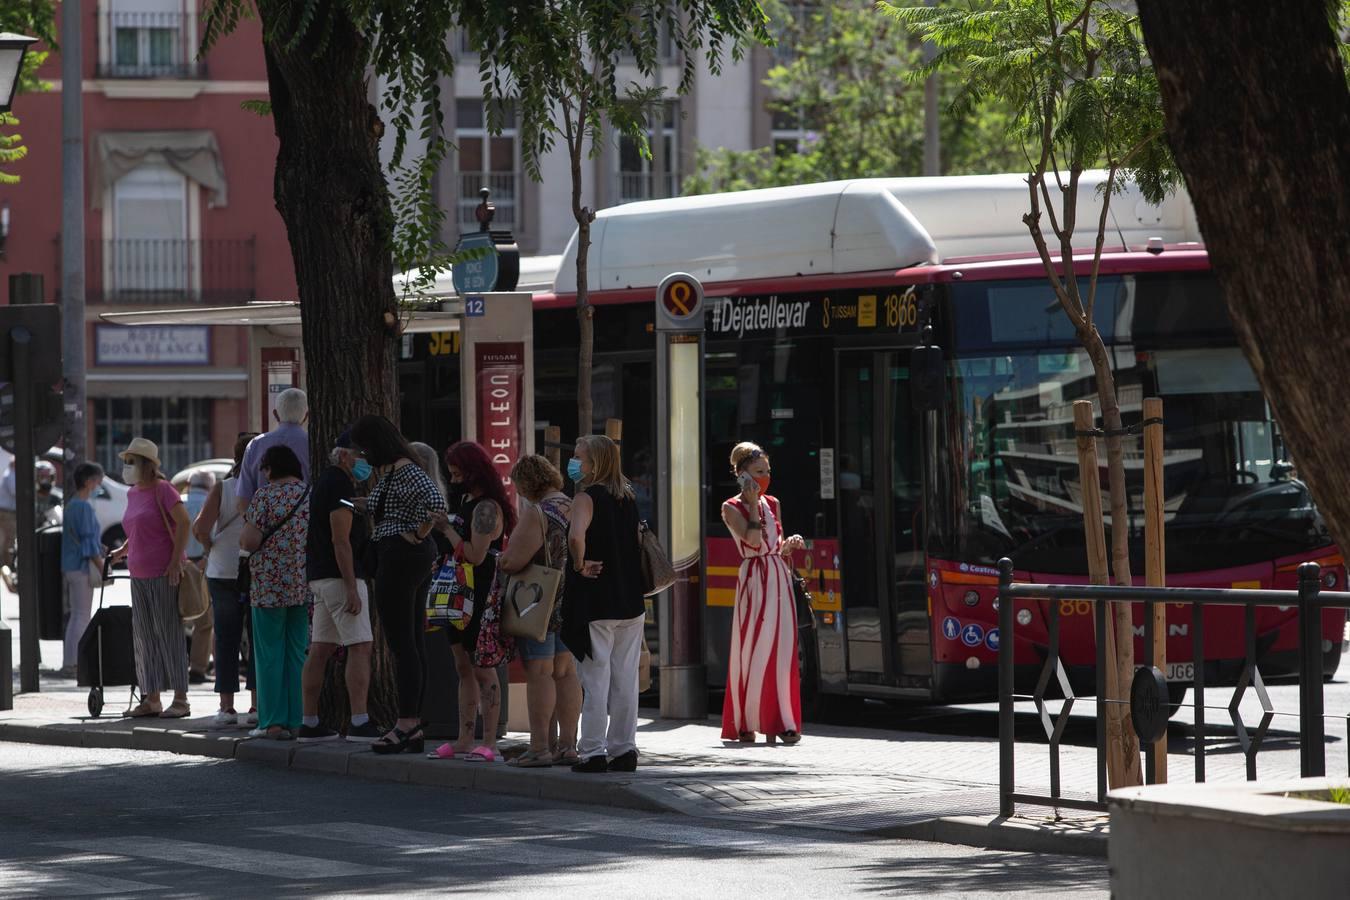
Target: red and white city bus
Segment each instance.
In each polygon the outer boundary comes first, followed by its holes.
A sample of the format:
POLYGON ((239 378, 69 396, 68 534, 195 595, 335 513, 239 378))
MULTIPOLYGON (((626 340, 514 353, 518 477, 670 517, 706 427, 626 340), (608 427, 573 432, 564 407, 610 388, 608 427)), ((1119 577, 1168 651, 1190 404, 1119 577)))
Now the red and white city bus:
MULTIPOLYGON (((1096 394, 1091 366, 1058 306, 1021 220, 1027 188, 1021 175, 864 180, 639 203, 601 211, 593 227, 589 274, 596 329, 595 416, 623 418, 625 464, 653 523, 653 288, 673 270, 701 278, 706 294, 706 634, 710 685, 723 685, 738 557, 718 517, 720 501, 737 490, 726 461, 732 444, 749 438, 767 447, 787 527, 809 538, 796 563, 812 590, 812 609, 803 611, 803 692, 814 702, 836 697, 962 701, 995 697, 998 640, 995 560, 1012 557, 1020 581, 1085 581, 1085 555, 1071 403, 1096 394), (939 398, 916 398, 908 362, 926 324, 946 358, 939 398)), ((1139 422, 1144 396, 1164 400, 1168 585, 1294 588, 1298 563, 1317 560, 1328 588, 1344 585, 1344 561, 1292 467, 1267 401, 1234 339, 1188 200, 1182 195, 1155 207, 1130 188, 1115 198, 1093 318, 1111 350, 1125 423, 1139 422)), ((575 246, 563 256, 553 293, 536 294, 536 412, 541 425, 575 423, 575 246)), ((1243 653, 1241 610, 1206 609, 1205 664, 1209 683, 1236 679, 1243 653)), ((1295 610, 1257 612, 1259 665, 1266 676, 1295 673, 1295 610)), ((1090 692, 1093 642, 1089 604, 1061 603, 1063 659, 1075 684, 1090 692)), ((1016 610, 1019 679, 1034 678, 1047 652, 1047 606, 1031 601, 1016 610)), ((1168 609, 1168 677, 1183 691, 1193 672, 1188 611, 1168 609)), ((1142 553, 1142 441, 1126 439, 1133 546, 1142 553)), ((1340 659, 1345 613, 1325 612, 1324 670, 1333 673, 1340 659)), ((1100 174, 1083 182, 1079 222, 1098 221, 1100 174)))

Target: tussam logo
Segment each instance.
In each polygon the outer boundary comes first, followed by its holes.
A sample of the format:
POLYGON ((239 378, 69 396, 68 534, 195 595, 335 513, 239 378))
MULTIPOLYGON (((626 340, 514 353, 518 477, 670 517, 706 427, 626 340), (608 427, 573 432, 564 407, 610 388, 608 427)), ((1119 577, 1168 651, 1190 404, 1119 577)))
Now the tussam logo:
POLYGON ((795 301, 781 302, 775 294, 766 299, 723 298, 712 301, 712 320, 711 329, 713 333, 733 333, 742 338, 749 331, 805 327, 811 301, 795 301))

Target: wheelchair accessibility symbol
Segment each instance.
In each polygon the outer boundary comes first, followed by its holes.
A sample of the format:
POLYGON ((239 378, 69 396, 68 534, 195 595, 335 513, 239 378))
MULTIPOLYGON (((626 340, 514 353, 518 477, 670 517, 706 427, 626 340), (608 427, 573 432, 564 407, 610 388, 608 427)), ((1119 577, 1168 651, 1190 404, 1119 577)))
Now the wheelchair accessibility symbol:
POLYGON ((976 647, 980 646, 984 639, 985 635, 984 631, 980 625, 972 623, 965 626, 961 633, 961 639, 964 644, 969 647, 976 647))

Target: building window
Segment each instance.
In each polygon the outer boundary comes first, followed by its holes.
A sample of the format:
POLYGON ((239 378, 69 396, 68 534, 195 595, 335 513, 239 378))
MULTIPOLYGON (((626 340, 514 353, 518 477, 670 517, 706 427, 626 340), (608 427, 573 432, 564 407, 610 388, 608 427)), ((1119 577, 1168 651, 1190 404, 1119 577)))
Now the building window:
POLYGON ((678 196, 680 189, 680 172, 678 123, 680 118, 678 101, 669 101, 662 104, 663 120, 658 147, 656 134, 650 123, 647 132, 653 158, 643 158, 638 142, 622 134, 619 140, 617 202, 621 204, 643 200, 678 196))
POLYGON ((493 223, 494 228, 518 230, 521 225, 519 213, 519 178, 518 135, 514 110, 507 109, 501 114, 502 130, 498 135, 489 134, 485 107, 481 99, 457 99, 455 128, 456 168, 459 183, 458 222, 462 230, 475 230, 479 227, 474 211, 481 201, 479 193, 484 186, 491 190, 491 202, 497 208, 493 223))
POLYGON ((101 18, 100 76, 111 78, 167 78, 200 77, 200 67, 192 59, 195 43, 192 21, 184 10, 183 0, 110 0, 101 18))
POLYGON ((192 287, 193 249, 187 238, 187 178, 162 163, 149 162, 136 168, 118 180, 113 187, 113 233, 104 254, 105 283, 111 285, 111 295, 119 299, 151 301, 184 294, 192 287))
POLYGON ((773 52, 775 62, 782 65, 790 63, 796 56, 795 48, 805 33, 810 18, 816 11, 817 3, 805 2, 785 4, 786 20, 772 22, 769 27, 773 32, 776 42, 773 52))
POLYGON ((172 397, 114 397, 92 399, 95 427, 95 447, 98 460, 110 473, 121 473, 121 462, 117 455, 136 437, 145 437, 158 445, 163 472, 170 476, 194 462, 212 457, 211 430, 212 401, 208 399, 172 397))
POLYGON ((777 109, 772 112, 771 144, 776 155, 783 156, 807 152, 810 146, 817 138, 815 132, 805 127, 805 119, 800 113, 777 109))

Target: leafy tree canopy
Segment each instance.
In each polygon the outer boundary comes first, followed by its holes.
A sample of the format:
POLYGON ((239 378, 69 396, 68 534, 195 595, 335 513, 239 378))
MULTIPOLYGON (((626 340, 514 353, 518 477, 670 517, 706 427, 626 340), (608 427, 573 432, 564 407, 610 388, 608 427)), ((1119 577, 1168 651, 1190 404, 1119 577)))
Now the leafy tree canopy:
MULTIPOLYGON (((922 40, 912 31, 891 17, 878 15, 871 0, 850 0, 813 6, 798 17, 781 0, 764 4, 778 38, 778 61, 764 80, 773 97, 768 105, 776 128, 798 130, 800 141, 751 151, 699 148, 695 176, 685 180, 685 193, 692 194, 858 177, 921 175, 924 155, 924 90, 921 82, 912 82, 909 75, 923 64, 922 40)), ((960 89, 957 81, 942 79, 939 86, 947 111, 941 120, 942 170, 949 175, 1019 170, 1026 165, 1017 140, 1007 133, 1012 119, 1010 104, 997 97, 953 107, 960 89)))

